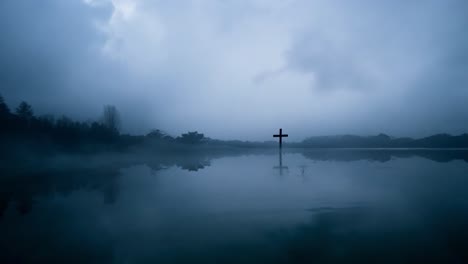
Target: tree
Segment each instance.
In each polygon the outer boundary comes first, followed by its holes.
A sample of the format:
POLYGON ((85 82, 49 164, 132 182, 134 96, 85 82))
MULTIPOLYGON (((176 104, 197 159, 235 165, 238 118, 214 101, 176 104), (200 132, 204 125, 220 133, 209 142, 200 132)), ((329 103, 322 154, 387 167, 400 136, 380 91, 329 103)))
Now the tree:
POLYGON ((177 140, 182 143, 187 144, 196 144, 201 143, 206 139, 202 133, 198 133, 197 131, 193 132, 189 132, 181 135, 181 137, 178 137, 177 140))
POLYGON ((3 135, 3 132, 5 132, 11 129, 11 116, 10 111, 7 105, 4 101, 3 97, 0 94, 0 131, 3 135))
POLYGON ((20 104, 16 110, 16 114, 22 119, 27 120, 31 120, 34 116, 32 107, 27 103, 23 101, 20 104))
POLYGON ((153 130, 145 136, 148 137, 146 138, 157 140, 173 141, 174 139, 173 137, 162 131, 158 129, 154 129, 156 130, 153 130))
POLYGON ((158 129, 154 129, 156 130, 153 130, 146 135, 146 137, 154 139, 161 139, 165 136, 167 135, 162 131, 158 129))
POLYGON ((74 124, 73 120, 66 116, 62 116, 57 120, 56 125, 56 127, 59 129, 69 129, 73 128, 73 124, 74 124))
POLYGON ((109 129, 118 132, 120 128, 120 115, 118 111, 115 106, 109 105, 105 105, 104 108, 103 112, 102 121, 103 125, 109 129))
POLYGON ((5 118, 10 115, 10 111, 7 105, 4 101, 3 97, 0 94, 0 118, 4 119, 5 118))

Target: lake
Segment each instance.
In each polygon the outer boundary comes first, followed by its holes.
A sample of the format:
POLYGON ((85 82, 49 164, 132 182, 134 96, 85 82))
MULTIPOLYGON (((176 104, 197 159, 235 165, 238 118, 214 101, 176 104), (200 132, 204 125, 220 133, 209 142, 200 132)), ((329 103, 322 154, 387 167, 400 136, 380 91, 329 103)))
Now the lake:
POLYGON ((289 150, 280 153, 276 150, 228 152, 133 156, 57 157, 44 162, 32 162, 18 168, 5 166, 0 181, 0 263, 427 263, 468 263, 468 150, 289 150))

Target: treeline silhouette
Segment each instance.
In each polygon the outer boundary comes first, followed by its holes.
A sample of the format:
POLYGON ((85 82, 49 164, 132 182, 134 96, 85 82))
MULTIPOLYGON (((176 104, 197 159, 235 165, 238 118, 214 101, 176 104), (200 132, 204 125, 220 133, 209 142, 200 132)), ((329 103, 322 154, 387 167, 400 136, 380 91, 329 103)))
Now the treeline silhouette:
MULTIPOLYGON (((29 148, 49 146, 49 148, 68 150, 93 146, 108 146, 116 144, 120 140, 120 135, 118 129, 118 113, 115 107, 111 106, 104 107, 102 121, 84 122, 75 121, 65 116, 57 118, 51 115, 35 116, 32 106, 26 102, 21 102, 14 112, 11 110, 0 95, 0 138, 3 146, 14 148, 20 148, 23 146, 29 148)), ((15 149, 9 149, 10 152, 15 149)))
POLYGON ((457 136, 453 136, 448 134, 439 134, 423 138, 416 139, 405 137, 394 137, 384 134, 380 134, 376 136, 357 136, 353 135, 331 136, 310 137, 299 144, 303 147, 310 148, 468 148, 468 134, 462 134, 457 136))
POLYGON ((201 144, 211 140, 199 132, 189 132, 176 137, 171 136, 159 130, 154 130, 144 136, 123 134, 120 133, 120 116, 116 107, 110 105, 104 106, 102 114, 99 120, 83 122, 75 121, 68 117, 64 116, 57 118, 51 115, 36 116, 31 105, 24 101, 12 112, 0 94, 0 141, 3 147, 4 153, 8 153, 37 150, 41 152, 54 151, 78 151, 83 152, 125 150, 131 147, 156 147, 160 148, 171 147, 176 147, 201 144))
MULTIPOLYGON (((12 112, 0 94, 0 142, 2 146, 1 156, 18 154, 22 155, 25 151, 30 152, 44 153, 60 151, 77 152, 120 151, 131 149, 150 151, 183 152, 189 149, 193 150, 220 149, 228 147, 235 148, 273 148, 278 146, 276 141, 255 142, 232 140, 217 140, 206 137, 204 134, 196 132, 188 132, 176 137, 170 135, 160 130, 156 129, 145 135, 136 135, 120 134, 121 125, 119 111, 112 105, 104 106, 103 111, 99 120, 84 122, 75 121, 65 116, 57 118, 51 115, 36 116, 31 105, 26 102, 21 102, 17 108, 12 112)), ((468 133, 457 136, 441 134, 420 139, 404 138, 396 138, 383 134, 365 137, 351 135, 311 137, 299 142, 286 142, 283 146, 291 148, 468 148, 468 133)))

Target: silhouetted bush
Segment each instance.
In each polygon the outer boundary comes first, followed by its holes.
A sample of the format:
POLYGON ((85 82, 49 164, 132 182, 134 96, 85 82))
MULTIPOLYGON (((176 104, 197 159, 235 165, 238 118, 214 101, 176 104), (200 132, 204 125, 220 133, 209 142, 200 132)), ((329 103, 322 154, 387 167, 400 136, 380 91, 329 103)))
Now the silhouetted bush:
POLYGON ((199 144, 207 141, 206 140, 206 139, 202 133, 198 133, 197 131, 193 132, 190 132, 183 134, 179 137, 176 140, 181 143, 186 144, 199 144))

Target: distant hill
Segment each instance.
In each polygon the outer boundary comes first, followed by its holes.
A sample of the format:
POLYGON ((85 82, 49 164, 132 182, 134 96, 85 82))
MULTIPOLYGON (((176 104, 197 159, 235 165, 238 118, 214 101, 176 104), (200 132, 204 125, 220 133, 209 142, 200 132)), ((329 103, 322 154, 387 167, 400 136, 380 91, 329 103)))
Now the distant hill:
POLYGON ((419 139, 416 139, 404 137, 398 138, 389 136, 385 134, 381 134, 374 136, 361 136, 351 135, 329 136, 322 136, 310 137, 298 144, 303 147, 322 148, 468 148, 468 134, 462 134, 457 136, 453 136, 448 134, 439 134, 419 139))

